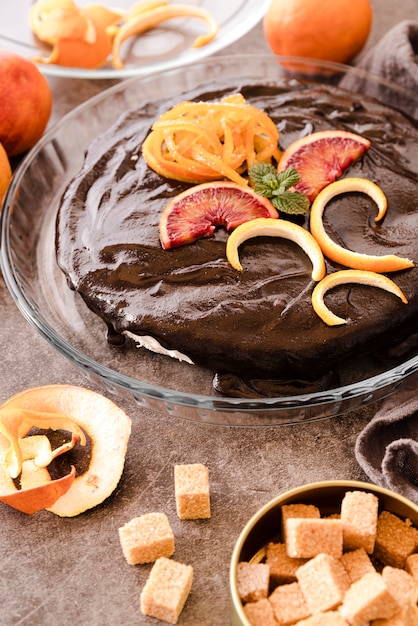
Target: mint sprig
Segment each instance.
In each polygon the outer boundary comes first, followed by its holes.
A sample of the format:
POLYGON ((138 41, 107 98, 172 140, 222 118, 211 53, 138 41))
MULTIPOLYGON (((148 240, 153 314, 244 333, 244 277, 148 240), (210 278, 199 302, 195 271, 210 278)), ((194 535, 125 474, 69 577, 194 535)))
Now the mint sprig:
POLYGON ((249 175, 254 184, 254 191, 259 194, 271 200, 274 207, 280 212, 291 214, 304 214, 309 211, 310 203, 307 197, 302 193, 295 191, 288 191, 300 180, 300 176, 294 168, 289 168, 279 173, 273 165, 265 163, 255 163, 249 169, 249 175))

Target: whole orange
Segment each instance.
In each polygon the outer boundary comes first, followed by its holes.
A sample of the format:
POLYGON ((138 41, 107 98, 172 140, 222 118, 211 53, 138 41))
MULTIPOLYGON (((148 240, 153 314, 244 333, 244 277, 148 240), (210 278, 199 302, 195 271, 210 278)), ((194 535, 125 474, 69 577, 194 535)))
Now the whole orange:
POLYGON ((11 180, 12 176, 12 172, 10 163, 6 152, 3 146, 0 143, 0 209, 7 189, 11 180))
POLYGON ((34 146, 44 132, 50 117, 52 106, 52 94, 47 80, 32 61, 10 51, 0 50, 0 140, 9 157, 21 154, 34 146))
POLYGON ((369 36, 373 16, 370 0, 273 0, 263 20, 264 33, 269 46, 275 54, 283 56, 299 56, 320 59, 342 63, 347 63, 351 60, 362 50, 369 36))

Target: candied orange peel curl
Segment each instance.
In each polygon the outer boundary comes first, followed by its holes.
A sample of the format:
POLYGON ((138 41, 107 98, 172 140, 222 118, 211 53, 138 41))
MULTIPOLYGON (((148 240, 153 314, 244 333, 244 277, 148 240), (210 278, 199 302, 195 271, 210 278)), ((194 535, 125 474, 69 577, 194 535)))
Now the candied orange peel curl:
POLYGON ((244 186, 248 184, 248 180, 242 175, 255 162, 270 162, 274 158, 277 162, 281 156, 278 146, 279 133, 275 124, 267 114, 253 105, 247 104, 242 94, 232 94, 217 102, 199 102, 185 101, 178 104, 162 115, 154 124, 150 133, 143 143, 143 155, 148 165, 159 174, 165 177, 189 183, 201 183, 225 178, 244 186))
POLYGON ((180 4, 171 4, 166 0, 144 0, 136 3, 128 10, 114 8, 110 9, 100 4, 91 4, 79 8, 73 0, 37 0, 32 6, 29 13, 29 21, 33 32, 39 40, 52 47, 49 58, 41 56, 33 58, 34 62, 89 69, 100 68, 109 61, 117 69, 122 69, 124 64, 121 58, 121 46, 126 39, 139 35, 157 26, 164 21, 179 17, 188 17, 200 19, 206 23, 208 30, 206 34, 198 36, 192 46, 199 47, 209 44, 217 35, 219 30, 218 24, 209 12, 203 8, 180 4))

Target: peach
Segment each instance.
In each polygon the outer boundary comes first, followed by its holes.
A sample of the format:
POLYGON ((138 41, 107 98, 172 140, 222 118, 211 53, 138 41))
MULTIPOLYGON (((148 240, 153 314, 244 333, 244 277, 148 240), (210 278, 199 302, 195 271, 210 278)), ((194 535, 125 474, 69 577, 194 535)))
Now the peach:
POLYGON ((11 180, 12 176, 12 171, 10 163, 6 152, 4 148, 0 142, 0 207, 11 180))
POLYGON ((0 100, 2 104, 0 119, 0 141, 9 157, 24 153, 35 145, 42 135, 48 123, 52 109, 52 94, 48 83, 45 77, 39 70, 34 62, 10 51, 0 50, 0 100))

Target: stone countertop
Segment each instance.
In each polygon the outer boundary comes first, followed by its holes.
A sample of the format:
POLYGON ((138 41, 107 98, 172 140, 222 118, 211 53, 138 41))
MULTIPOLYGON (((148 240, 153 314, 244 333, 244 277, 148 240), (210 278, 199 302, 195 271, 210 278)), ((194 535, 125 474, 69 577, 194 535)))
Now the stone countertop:
MULTIPOLYGON (((192 591, 179 621, 184 626, 221 626, 229 624, 229 563, 233 547, 243 526, 259 508, 280 492, 307 482, 330 479, 367 479, 355 459, 353 450, 357 435, 375 412, 376 404, 334 418, 292 426, 249 428, 214 426, 183 420, 140 408, 128 400, 121 399, 118 403, 132 418, 132 433, 123 476, 114 494, 101 506, 75 518, 59 518, 47 512, 28 516, 0 505, 0 549, 2 568, 0 583, 0 623, 10 625, 113 626, 137 624, 151 625, 161 623, 140 613, 140 593, 152 566, 131 566, 126 563, 120 547, 117 529, 133 517, 152 511, 166 512, 172 525, 176 540, 175 559, 194 566, 195 576, 192 591), (210 520, 183 522, 176 515, 173 485, 174 464, 195 462, 206 464, 210 472, 212 516, 210 520)), ((2 321, 0 374, 2 401, 24 389, 44 384, 67 383, 98 389, 52 348, 21 316, 1 278, 0 287, 0 313, 2 321)), ((91 81, 50 78, 54 98, 53 123, 74 107, 115 82, 105 80, 91 81)), ((392 26, 403 19, 416 18, 416 0, 394 3, 390 0, 374 0, 374 24, 368 46, 372 45, 392 26)), ((260 23, 246 36, 222 53, 268 52, 260 23)))

